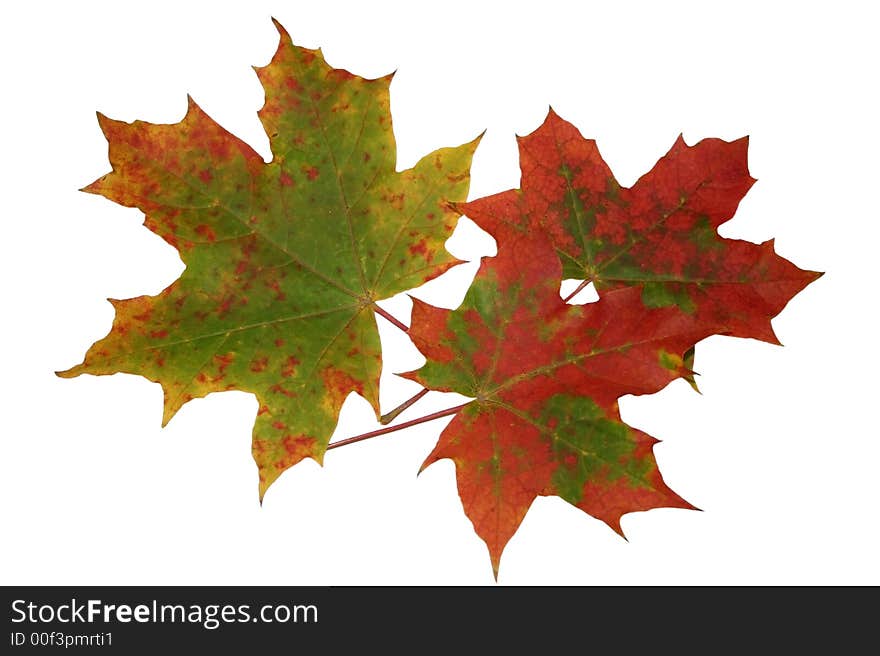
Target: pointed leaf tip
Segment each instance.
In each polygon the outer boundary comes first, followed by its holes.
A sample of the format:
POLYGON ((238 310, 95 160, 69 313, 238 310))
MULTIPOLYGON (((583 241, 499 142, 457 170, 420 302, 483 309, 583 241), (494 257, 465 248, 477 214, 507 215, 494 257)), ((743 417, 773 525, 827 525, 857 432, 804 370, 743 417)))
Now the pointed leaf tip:
POLYGON ((103 195, 101 189, 101 182, 103 178, 100 178, 85 186, 78 189, 77 191, 85 193, 93 194, 98 195, 103 195))
POLYGON ((205 113, 190 93, 186 93, 187 107, 183 122, 190 120, 205 113))
POLYGON ((166 407, 163 411, 163 415, 160 424, 161 428, 165 428, 173 418, 176 414, 179 408, 170 409, 166 407))
POLYGON ((96 115, 99 126, 106 139, 110 142, 111 136, 111 132, 116 128, 117 128, 125 122, 110 118, 100 111, 96 111, 96 115))
POLYGON ((78 376, 82 373, 81 369, 83 365, 77 365, 66 370, 56 371, 54 372, 57 377, 65 379, 70 379, 78 376))
POLYGON ((437 461, 437 458, 432 455, 434 454, 430 454, 422 463, 417 472, 417 477, 422 473, 429 467, 437 461))
POLYGON ((278 32, 281 39, 286 41, 290 41, 290 35, 289 33, 279 20, 274 17, 270 17, 273 24, 278 32))
POLYGON ((481 142, 487 131, 487 128, 484 128, 477 136, 468 142, 466 142, 466 145, 472 145, 474 150, 478 147, 481 142))
POLYGON ((555 126, 565 122, 553 108, 554 107, 548 105, 548 111, 544 120, 541 124, 532 134, 532 135, 543 129, 551 129, 555 126))
POLYGON ((747 151, 750 141, 750 135, 747 134, 733 140, 731 143, 736 145, 742 144, 747 151))

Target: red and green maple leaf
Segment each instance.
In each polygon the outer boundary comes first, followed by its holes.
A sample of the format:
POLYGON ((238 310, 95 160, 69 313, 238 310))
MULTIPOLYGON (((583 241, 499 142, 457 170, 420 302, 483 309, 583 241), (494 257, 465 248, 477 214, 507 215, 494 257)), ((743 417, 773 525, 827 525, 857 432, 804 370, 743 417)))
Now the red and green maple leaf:
POLYGON ((680 138, 668 154, 630 189, 620 187, 592 142, 551 111, 543 126, 519 141, 522 187, 457 206, 497 238, 498 258, 484 263, 462 305, 454 313, 415 302, 410 335, 429 361, 421 370, 406 375, 431 389, 456 392, 475 398, 455 415, 425 465, 443 457, 455 461, 460 498, 477 532, 487 544, 496 576, 502 551, 537 495, 558 495, 619 531, 622 514, 663 506, 690 507, 664 484, 652 454, 653 438, 621 421, 616 402, 621 395, 654 393, 678 376, 693 382, 691 367, 695 343, 714 333, 778 342, 770 322, 798 292, 821 274, 802 270, 775 253, 772 241, 761 244, 719 237, 716 228, 732 217, 741 199, 753 183, 746 164, 747 141, 705 140, 690 148, 680 138), (585 306, 569 306, 557 293, 562 277, 593 282, 601 300, 585 306))
POLYGON ((461 306, 454 312, 414 301, 410 337, 428 360, 423 368, 405 375, 433 390, 452 391, 474 398, 453 417, 424 466, 444 457, 455 461, 460 498, 479 536, 487 543, 496 577, 502 551, 538 495, 557 495, 621 532, 620 518, 625 513, 659 507, 692 507, 665 485, 651 451, 655 439, 621 421, 617 401, 622 395, 655 393, 672 380, 690 374, 679 355, 712 332, 712 328, 675 306, 653 307, 645 303, 641 288, 633 287, 608 292, 596 303, 581 306, 564 303, 558 292, 562 268, 548 241, 510 232, 499 245, 498 256, 484 261, 461 306))
POLYGON ((718 333, 778 343, 770 322, 793 296, 822 274, 803 270, 775 253, 773 240, 760 244, 721 237, 716 229, 733 217, 741 199, 754 183, 747 166, 747 137, 731 142, 706 138, 690 148, 680 137, 665 156, 630 188, 621 187, 601 156, 594 140, 584 139, 577 129, 550 110, 545 122, 530 135, 518 138, 522 187, 460 205, 462 211, 502 242, 508 234, 525 233, 551 242, 562 265, 562 277, 593 282, 598 295, 624 287, 638 286, 648 307, 675 306, 705 322, 716 325, 718 333))
POLYGON ((430 153, 409 170, 398 172, 389 103, 389 76, 371 81, 327 66, 320 52, 295 46, 278 23, 281 40, 272 62, 256 71, 267 95, 259 117, 269 136, 273 157, 268 165, 252 148, 219 126, 191 100, 185 118, 176 124, 125 123, 98 116, 108 142, 112 171, 84 189, 145 212, 145 225, 177 249, 186 267, 180 278, 158 295, 111 301, 117 311, 110 333, 89 349, 82 363, 58 375, 134 373, 160 383, 164 391, 164 425, 188 400, 232 388, 254 393, 260 404, 253 431, 253 455, 260 469, 260 497, 281 472, 307 456, 321 461, 344 399, 353 391, 365 397, 377 411, 381 358, 374 303, 436 277, 457 262, 444 248, 458 215, 446 202, 466 199, 470 162, 478 141, 430 153))

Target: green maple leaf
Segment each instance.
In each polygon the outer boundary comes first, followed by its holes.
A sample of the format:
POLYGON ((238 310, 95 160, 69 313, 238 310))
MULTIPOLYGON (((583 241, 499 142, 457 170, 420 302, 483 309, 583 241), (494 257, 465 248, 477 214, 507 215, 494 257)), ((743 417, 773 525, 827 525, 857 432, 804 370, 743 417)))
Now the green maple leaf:
POLYGON ((458 215, 447 203, 466 199, 471 158, 479 140, 428 154, 410 170, 395 172, 396 152, 389 106, 389 76, 370 81, 328 66, 319 52, 295 46, 284 29, 276 23, 282 39, 270 64, 257 70, 267 97, 259 116, 270 138, 273 158, 267 165, 252 148, 223 129, 190 100, 186 115, 178 124, 123 123, 98 115, 108 141, 112 171, 84 189, 145 213, 145 225, 177 249, 186 267, 180 278, 159 294, 112 302, 117 312, 110 333, 89 349, 82 363, 58 375, 134 373, 161 384, 164 391, 163 426, 188 400, 226 389, 254 392, 260 404, 253 431, 253 453, 260 470, 260 497, 284 470, 306 457, 321 461, 344 400, 353 391, 365 397, 377 412, 381 358, 374 303, 438 276, 458 261, 443 249, 458 215))

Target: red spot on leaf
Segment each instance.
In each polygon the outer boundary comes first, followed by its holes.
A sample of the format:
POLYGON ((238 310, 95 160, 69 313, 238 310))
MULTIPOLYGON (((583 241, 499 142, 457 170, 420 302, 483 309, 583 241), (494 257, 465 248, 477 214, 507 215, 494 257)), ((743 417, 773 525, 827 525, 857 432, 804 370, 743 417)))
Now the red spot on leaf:
POLYGON ((281 371, 281 375, 285 377, 290 377, 295 376, 296 368, 300 362, 295 356, 289 356, 283 366, 281 371))
POLYGON ((228 160, 232 154, 231 147, 232 143, 224 139, 212 139, 207 143, 209 153, 212 159, 217 162, 228 160))
POLYGON ((224 375, 225 371, 228 367, 234 360, 234 354, 230 353, 220 355, 214 355, 214 360, 217 364, 221 377, 224 375))
MULTIPOLYGON (((315 454, 317 443, 314 438, 299 435, 297 436, 286 436, 282 442, 283 447, 289 456, 286 460, 294 463, 311 456, 315 454)), ((286 461, 278 462, 279 469, 285 469, 289 466, 286 461)))
POLYGON ((273 279, 265 282, 265 286, 271 289, 275 292, 275 297, 274 297, 276 301, 282 301, 286 299, 286 294, 282 290, 281 286, 278 280, 273 279))
POLYGON ((250 371, 257 373, 264 371, 268 365, 268 357, 264 356, 252 361, 250 365, 250 371))
POLYGON ((273 384, 268 390, 273 393, 280 394, 288 398, 294 398, 298 395, 296 393, 283 387, 279 384, 273 384))
POLYGON ((276 439, 253 439, 252 453, 260 468, 260 479, 262 484, 268 480, 274 480, 280 472, 296 464, 305 458, 317 455, 318 445, 316 439, 303 435, 291 435, 287 434, 280 441, 276 439))
POLYGON ((234 301, 234 297, 230 296, 226 296, 222 300, 217 309, 218 316, 223 317, 228 313, 232 306, 234 301))
POLYGON ((286 172, 282 171, 279 177, 280 183, 284 186, 293 186, 294 182, 293 178, 286 172))
POLYGON ((209 170, 203 169, 198 174, 201 181, 207 184, 211 182, 213 178, 213 173, 209 170))
POLYGON ((167 330, 162 329, 160 330, 150 331, 150 337, 156 339, 161 339, 167 337, 169 333, 167 330))
POLYGON ((399 211, 403 209, 405 202, 405 194, 399 193, 401 194, 393 194, 387 199, 390 205, 395 209, 399 211))
POLYGON ((216 235, 213 229, 210 225, 204 224, 200 224, 195 227, 195 232, 207 240, 207 241, 212 242, 216 241, 216 235))
POLYGON ((408 249, 410 255, 423 257, 429 263, 434 259, 434 251, 429 250, 427 240, 422 238, 420 241, 412 245, 408 249))
POLYGON ((308 179, 308 180, 312 181, 316 179, 319 175, 319 170, 314 166, 309 167, 303 167, 303 171, 308 179))
POLYGON ((354 391, 362 395, 363 393, 363 384, 346 372, 331 366, 323 370, 321 375, 323 380, 325 389, 330 397, 333 407, 340 407, 350 392, 354 391))

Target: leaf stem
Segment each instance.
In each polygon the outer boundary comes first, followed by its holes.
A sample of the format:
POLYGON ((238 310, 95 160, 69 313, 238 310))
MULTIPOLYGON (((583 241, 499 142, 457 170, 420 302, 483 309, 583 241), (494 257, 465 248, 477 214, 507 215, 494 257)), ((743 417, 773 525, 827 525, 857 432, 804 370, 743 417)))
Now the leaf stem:
POLYGON ((563 299, 563 303, 567 303, 585 288, 590 284, 591 280, 583 280, 573 292, 563 299))
POLYGON ((428 389, 424 388, 416 394, 389 412, 383 415, 380 419, 380 424, 384 425, 388 424, 404 411, 415 403, 428 393, 428 389))
POLYGON ((416 425, 451 415, 456 413, 472 401, 468 402, 412 420, 352 437, 351 437, 331 443, 327 446, 327 450, 358 442, 378 436, 407 428, 416 425))
POLYGON ((408 334, 409 329, 406 325, 386 311, 377 304, 373 302, 373 308, 375 312, 384 318, 402 331, 408 334))

